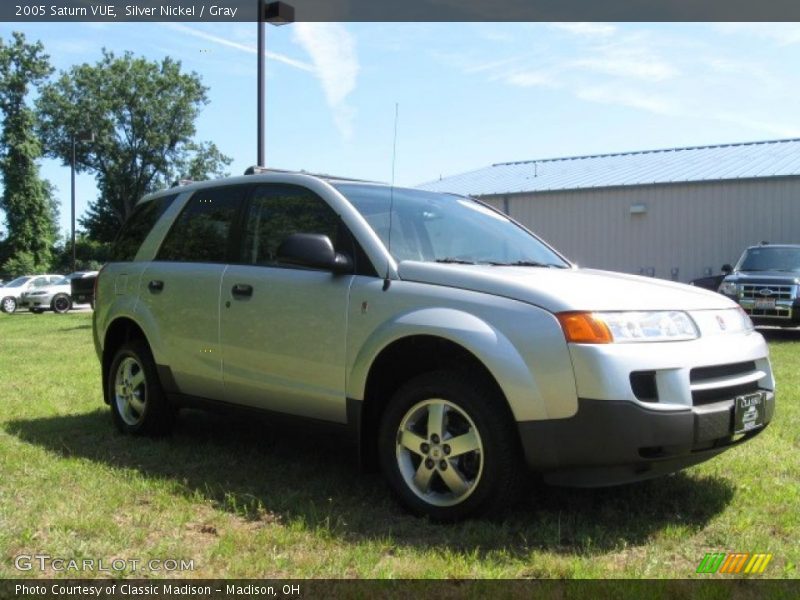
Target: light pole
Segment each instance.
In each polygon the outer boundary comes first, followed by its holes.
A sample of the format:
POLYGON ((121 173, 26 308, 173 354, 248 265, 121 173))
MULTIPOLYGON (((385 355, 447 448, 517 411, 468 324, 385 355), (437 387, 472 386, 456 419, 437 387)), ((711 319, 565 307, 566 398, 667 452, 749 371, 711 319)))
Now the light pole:
POLYGON ((258 0, 258 18, 257 69, 258 73, 257 82, 257 166, 265 166, 265 43, 265 23, 270 23, 277 26, 294 22, 294 7, 281 1, 267 2, 263 0, 258 0))
POLYGON ((78 138, 74 133, 72 137, 71 169, 71 237, 72 253, 71 272, 76 272, 76 194, 75 177, 76 171, 75 167, 76 163, 76 146, 77 142, 88 142, 90 143, 94 141, 94 133, 90 133, 82 132, 78 138))

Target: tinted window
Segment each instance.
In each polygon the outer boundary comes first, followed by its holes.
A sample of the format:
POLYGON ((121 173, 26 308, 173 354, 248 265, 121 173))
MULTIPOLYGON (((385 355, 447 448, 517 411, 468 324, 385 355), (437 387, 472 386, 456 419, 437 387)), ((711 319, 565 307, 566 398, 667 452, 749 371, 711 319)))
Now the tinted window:
POLYGON ((229 237, 247 187, 242 185, 200 190, 195 193, 173 225, 159 251, 156 260, 187 262, 226 262, 229 237))
POLYGON ((174 194, 157 198, 137 205, 125 222, 116 239, 111 252, 110 262, 133 261, 142 243, 160 217, 178 195, 174 194))
POLYGON ((246 264, 261 265, 277 265, 277 250, 282 241, 294 233, 326 234, 332 241, 338 252, 345 252, 352 257, 352 243, 338 216, 334 212, 321 198, 309 190, 298 186, 276 184, 260 186, 255 191, 248 211, 242 248, 241 259, 246 264))

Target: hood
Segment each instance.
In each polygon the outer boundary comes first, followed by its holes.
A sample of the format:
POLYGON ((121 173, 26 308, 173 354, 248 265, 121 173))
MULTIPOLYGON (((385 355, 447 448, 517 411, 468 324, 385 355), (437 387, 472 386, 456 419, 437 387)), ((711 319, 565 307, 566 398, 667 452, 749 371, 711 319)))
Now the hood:
POLYGON ((528 267, 508 267, 481 265, 440 264, 427 262, 402 261, 397 272, 402 280, 453 287, 507 297, 539 306, 553 312, 573 310, 598 311, 643 310, 702 310, 732 308, 737 306, 734 302, 717 293, 684 284, 615 272, 587 269, 563 269, 528 267))
POLYGON ((786 283, 791 282, 796 283, 800 283, 800 272, 796 271, 738 271, 726 277, 725 281, 733 281, 743 283, 751 282, 756 283, 761 282, 768 283, 772 282, 776 283, 781 282, 786 283))

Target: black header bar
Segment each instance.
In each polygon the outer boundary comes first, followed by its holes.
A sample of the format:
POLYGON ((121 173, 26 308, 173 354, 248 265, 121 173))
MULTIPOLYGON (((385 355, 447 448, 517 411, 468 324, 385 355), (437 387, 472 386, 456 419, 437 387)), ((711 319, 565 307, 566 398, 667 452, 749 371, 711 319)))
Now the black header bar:
MULTIPOLYGON (((295 21, 318 22, 518 22, 553 21, 705 22, 712 21, 800 21, 800 2, 795 0, 433 0, 291 0, 286 3, 295 8, 295 21)), ((111 22, 244 22, 257 20, 259 0, 1 0, 0 5, 0 22, 83 22, 88 21, 111 22)))

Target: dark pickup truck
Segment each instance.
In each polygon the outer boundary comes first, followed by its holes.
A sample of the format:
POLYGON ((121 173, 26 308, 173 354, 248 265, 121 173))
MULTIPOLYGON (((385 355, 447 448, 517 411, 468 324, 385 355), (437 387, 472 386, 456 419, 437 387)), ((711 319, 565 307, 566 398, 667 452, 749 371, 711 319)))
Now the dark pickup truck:
POLYGON ((94 287, 97 276, 97 272, 92 272, 79 277, 72 278, 70 282, 71 290, 70 294, 73 303, 80 304, 90 304, 94 309, 94 287))
POLYGON ((724 278, 719 287, 719 292, 739 303, 756 325, 769 325, 785 327, 800 327, 800 245, 778 244, 763 244, 747 248, 731 273, 724 278))

